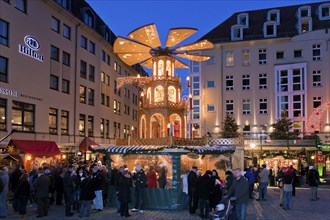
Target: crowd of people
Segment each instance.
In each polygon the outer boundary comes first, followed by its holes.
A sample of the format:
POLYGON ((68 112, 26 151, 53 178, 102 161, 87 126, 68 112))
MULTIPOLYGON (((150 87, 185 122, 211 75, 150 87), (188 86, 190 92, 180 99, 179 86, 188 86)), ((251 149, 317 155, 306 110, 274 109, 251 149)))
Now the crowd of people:
MULTIPOLYGON (((167 182, 165 168, 156 172, 152 165, 146 172, 137 164, 131 172, 125 165, 111 171, 111 176, 106 166, 100 161, 83 164, 74 163, 70 165, 61 164, 57 165, 42 164, 42 166, 34 165, 28 173, 21 164, 13 168, 4 166, 0 168, 0 218, 5 218, 8 214, 7 200, 11 197, 13 210, 22 218, 26 217, 28 202, 37 204, 37 217, 47 216, 50 205, 63 205, 63 199, 65 207, 64 215, 70 217, 77 213, 81 217, 88 217, 93 212, 102 212, 107 202, 109 184, 114 186, 117 196, 115 205, 120 216, 130 217, 129 206, 132 193, 136 194, 134 208, 130 210, 132 212, 144 213, 145 205, 145 188, 165 188, 167 182), (95 208, 92 210, 92 203, 95 208)), ((292 208, 292 196, 295 196, 295 191, 297 171, 292 166, 278 168, 276 174, 272 169, 268 169, 266 165, 258 166, 251 165, 246 170, 236 169, 225 171, 225 179, 221 179, 216 170, 207 170, 203 173, 194 165, 191 170, 186 170, 182 175, 182 204, 184 209, 188 209, 190 214, 195 215, 197 210, 202 219, 208 219, 210 212, 216 210, 217 205, 233 197, 235 198, 235 208, 232 213, 238 219, 245 219, 249 199, 255 199, 259 201, 267 200, 267 186, 278 186, 280 190, 279 204, 286 210, 292 208)), ((314 201, 318 199, 317 190, 320 183, 319 174, 315 166, 310 166, 303 172, 306 176, 306 183, 311 187, 310 200, 314 201)))

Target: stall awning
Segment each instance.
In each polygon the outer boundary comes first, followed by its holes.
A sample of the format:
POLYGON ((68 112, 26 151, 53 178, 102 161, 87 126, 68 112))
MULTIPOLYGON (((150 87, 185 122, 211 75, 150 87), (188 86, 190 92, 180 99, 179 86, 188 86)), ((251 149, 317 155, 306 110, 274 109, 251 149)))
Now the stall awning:
POLYGON ((56 143, 52 141, 46 141, 22 140, 16 140, 12 139, 9 143, 9 145, 13 145, 18 148, 24 153, 39 156, 51 156, 61 154, 61 153, 56 143))
POLYGON ((80 144, 79 147, 79 151, 84 152, 88 150, 88 147, 92 147, 93 148, 98 146, 100 146, 89 138, 87 137, 86 136, 80 144))
POLYGON ((175 152, 175 150, 182 152, 182 150, 190 152, 192 152, 200 154, 219 154, 232 153, 234 152, 236 147, 234 146, 219 146, 215 145, 211 146, 205 145, 207 146, 175 146, 153 145, 125 145, 123 146, 113 145, 111 146, 107 146, 97 147, 93 149, 96 150, 104 150, 110 153, 115 154, 139 153, 148 153, 171 150, 169 151, 174 152, 175 152))

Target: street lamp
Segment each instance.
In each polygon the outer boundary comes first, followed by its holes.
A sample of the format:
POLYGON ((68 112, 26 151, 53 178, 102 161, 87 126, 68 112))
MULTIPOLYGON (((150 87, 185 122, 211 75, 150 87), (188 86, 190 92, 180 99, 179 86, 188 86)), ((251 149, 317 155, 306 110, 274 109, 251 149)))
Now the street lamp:
POLYGON ((251 152, 252 158, 252 162, 255 166, 254 162, 254 159, 253 150, 256 146, 256 144, 254 143, 250 143, 251 152))

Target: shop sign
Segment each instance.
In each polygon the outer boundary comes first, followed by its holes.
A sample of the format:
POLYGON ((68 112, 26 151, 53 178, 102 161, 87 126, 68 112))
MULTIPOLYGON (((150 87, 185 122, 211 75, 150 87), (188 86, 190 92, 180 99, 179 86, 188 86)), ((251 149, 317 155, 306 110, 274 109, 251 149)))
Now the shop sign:
POLYGON ((24 37, 24 41, 25 45, 19 44, 19 53, 20 53, 27 56, 31 57, 41 62, 43 62, 44 58, 43 55, 42 55, 36 52, 40 49, 40 44, 37 40, 37 39, 29 35, 28 35, 24 37))
POLYGON ((1 88, 0 86, 0 94, 10 96, 18 97, 18 91, 8 89, 4 88, 1 88))

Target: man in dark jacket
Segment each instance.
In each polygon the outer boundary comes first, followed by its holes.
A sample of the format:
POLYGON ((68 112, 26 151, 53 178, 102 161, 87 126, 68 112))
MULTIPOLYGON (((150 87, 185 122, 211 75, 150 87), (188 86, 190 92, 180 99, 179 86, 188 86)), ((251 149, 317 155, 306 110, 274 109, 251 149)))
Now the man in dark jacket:
POLYGON ((119 180, 119 187, 118 198, 120 202, 120 215, 123 216, 129 217, 130 215, 128 209, 128 203, 132 202, 131 201, 131 194, 130 189, 132 185, 132 179, 129 172, 127 168, 126 168, 121 176, 119 180))
POLYGON ((96 197, 95 198, 93 201, 95 208, 96 211, 103 211, 103 200, 102 196, 103 180, 103 176, 97 165, 96 164, 92 166, 92 173, 93 171, 92 180, 93 186, 96 197))
POLYGON ((36 192, 35 195, 37 199, 37 205, 38 213, 37 217, 39 217, 48 216, 49 198, 49 192, 50 182, 50 178, 44 174, 44 172, 42 168, 39 168, 38 171, 38 177, 35 183, 34 188, 36 192))
POLYGON ((135 207, 130 211, 135 212, 139 211, 142 215, 144 212, 144 190, 146 186, 146 176, 143 169, 138 165, 134 167, 136 168, 135 169, 136 173, 134 174, 133 179, 135 182, 135 196, 136 200, 135 207))
POLYGON ((210 200, 211 194, 213 187, 211 176, 212 176, 212 172, 209 170, 207 170, 205 174, 197 180, 196 187, 197 195, 199 204, 198 204, 200 211, 200 217, 203 219, 208 219, 210 204, 210 200))
POLYGON ((249 199, 249 185, 248 180, 244 177, 243 177, 241 169, 234 169, 233 172, 235 178, 232 186, 229 190, 224 198, 229 198, 233 196, 236 198, 236 211, 235 215, 237 220, 245 220, 246 218, 246 214, 247 206, 249 199))
POLYGON ((67 170, 64 174, 63 179, 63 184, 65 203, 65 215, 68 217, 74 216, 73 215, 72 211, 71 213, 71 208, 73 204, 74 186, 74 180, 72 176, 73 168, 73 167, 74 166, 70 165, 67 170))
POLYGON ((16 167, 16 169, 11 173, 10 178, 10 187, 13 194, 13 208, 15 212, 18 212, 18 201, 19 201, 17 193, 19 181, 19 179, 22 175, 21 165, 17 164, 16 167))
POLYGON ((189 213, 191 214, 195 214, 197 207, 198 199, 196 190, 197 176, 197 167, 195 166, 193 166, 192 169, 188 175, 188 187, 189 205, 189 213))
POLYGON ((317 189, 319 185, 320 182, 319 175, 318 171, 316 170, 316 166, 311 166, 309 167, 308 178, 308 183, 310 187, 311 191, 311 195, 310 200, 312 201, 316 201, 317 199, 317 189))

